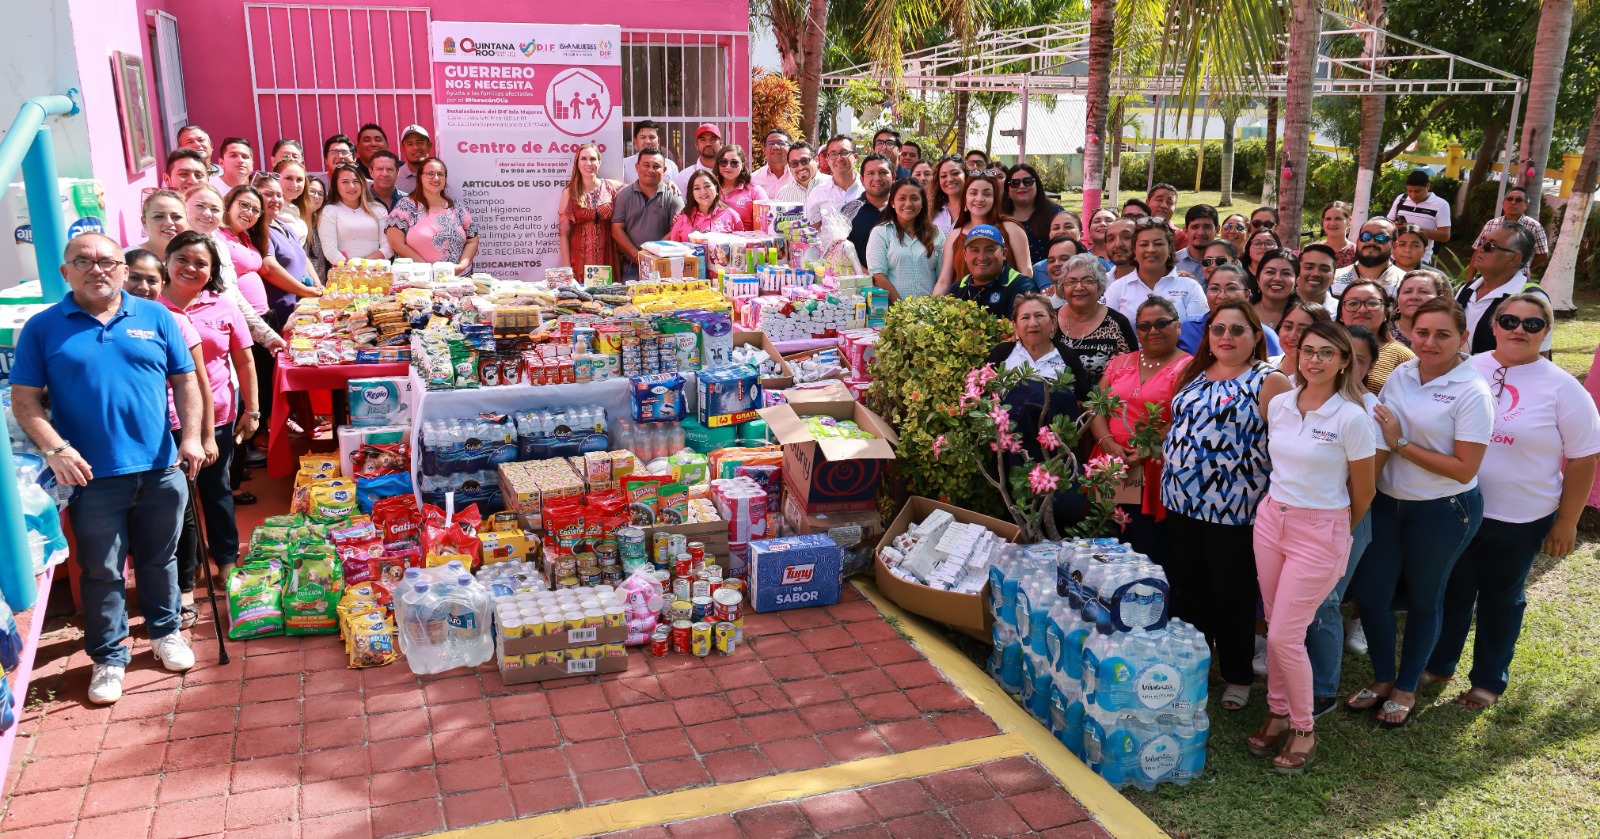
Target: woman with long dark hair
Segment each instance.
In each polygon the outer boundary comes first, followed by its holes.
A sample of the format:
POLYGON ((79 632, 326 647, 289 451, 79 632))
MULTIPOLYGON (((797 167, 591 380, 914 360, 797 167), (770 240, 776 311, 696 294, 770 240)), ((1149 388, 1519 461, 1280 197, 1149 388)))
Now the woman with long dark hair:
POLYGON ((383 215, 381 206, 373 201, 360 170, 353 164, 341 164, 334 168, 332 195, 317 214, 316 226, 324 255, 331 264, 357 258, 375 259, 393 257, 393 250, 383 232, 383 215))
POLYGON ((1266 326, 1276 329, 1287 311, 1290 302, 1296 299, 1297 262, 1291 253, 1283 250, 1274 250, 1259 255, 1254 276, 1255 288, 1252 296, 1258 318, 1266 326))
POLYGON ((1001 203, 1001 213, 1022 225, 1028 240, 1030 264, 1044 259, 1051 236, 1050 229, 1052 220, 1063 209, 1046 195, 1042 181, 1034 167, 1026 163, 1017 163, 1006 171, 1005 189, 1001 203))
POLYGON ((866 251, 867 270, 877 287, 887 290, 891 304, 905 297, 925 296, 931 294, 937 279, 944 236, 933 224, 925 210, 923 189, 913 180, 907 178, 896 181, 891 187, 888 198, 889 209, 871 232, 866 251))
POLYGON ((948 155, 937 160, 932 178, 924 187, 930 218, 941 233, 948 235, 963 211, 966 182, 965 165, 958 156, 948 155))
POLYGON ((478 232, 471 214, 448 194, 448 170, 442 160, 431 157, 423 160, 418 180, 418 189, 399 202, 385 220, 388 242, 397 254, 425 262, 450 262, 455 264, 457 275, 470 274, 478 247, 478 232))
POLYGON ((262 273, 269 250, 269 243, 262 196, 257 189, 246 184, 231 189, 224 199, 222 223, 218 231, 227 249, 227 256, 233 264, 240 292, 258 315, 264 315, 270 306, 262 273))
POLYGON ((969 178, 963 199, 964 203, 955 225, 946 239, 941 270, 934 294, 941 294, 968 274, 965 259, 965 243, 968 232, 979 225, 992 225, 1000 231, 1005 242, 1004 260, 1015 270, 1031 280, 1033 262, 1029 260, 1026 234, 1022 227, 999 212, 1000 187, 998 179, 980 175, 969 178))
POLYGON ((684 208, 674 219, 667 238, 672 241, 688 242, 691 232, 734 232, 741 229, 741 222, 736 212, 723 202, 717 177, 708 170, 699 170, 691 174, 687 182, 684 208))
POLYGON ((728 144, 717 154, 716 167, 722 201, 738 215, 741 225, 740 230, 754 230, 753 203, 759 200, 765 200, 769 197, 764 188, 752 182, 749 161, 743 149, 735 144, 728 144))

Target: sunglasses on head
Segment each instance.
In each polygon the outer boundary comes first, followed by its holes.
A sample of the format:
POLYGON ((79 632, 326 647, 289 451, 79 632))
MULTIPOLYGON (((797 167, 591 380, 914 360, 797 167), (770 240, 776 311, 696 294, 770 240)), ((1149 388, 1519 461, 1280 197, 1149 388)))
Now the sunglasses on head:
POLYGON ((1230 335, 1235 338, 1242 337, 1251 331, 1247 326, 1239 324, 1221 324, 1213 323, 1208 328, 1209 333, 1215 337, 1221 337, 1225 335, 1230 335))
POLYGON ((1136 324, 1137 331, 1142 333, 1162 330, 1167 328, 1178 321, 1176 319, 1168 317, 1163 317, 1152 322, 1148 321, 1141 321, 1136 324))
POLYGON ((1277 222, 1269 220, 1262 219, 1260 220, 1252 220, 1251 223, 1252 227, 1259 229, 1273 229, 1277 226, 1277 222))
POLYGON ((1361 243, 1374 242, 1381 244, 1387 244, 1391 242, 1393 237, 1387 233, 1375 233, 1364 231, 1359 234, 1358 239, 1361 243))
POLYGON ((1509 314, 1501 314, 1496 317, 1495 322, 1500 328, 1508 332, 1514 331, 1520 326, 1526 333, 1532 335, 1542 333, 1549 325, 1545 319, 1537 316, 1522 318, 1509 314))

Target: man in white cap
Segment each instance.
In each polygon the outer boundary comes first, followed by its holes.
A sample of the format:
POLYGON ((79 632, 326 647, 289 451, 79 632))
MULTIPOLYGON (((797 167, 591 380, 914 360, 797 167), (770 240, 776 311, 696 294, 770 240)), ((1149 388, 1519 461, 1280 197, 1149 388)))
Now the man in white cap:
POLYGON ((420 173, 422 161, 433 155, 431 139, 427 130, 419 124, 410 124, 403 130, 400 141, 401 157, 404 163, 400 168, 395 187, 400 192, 408 194, 414 193, 417 188, 417 180, 420 173))
POLYGON ((688 195, 688 181, 694 172, 701 170, 709 171, 716 176, 715 162, 723 147, 723 137, 719 127, 710 123, 700 124, 697 129, 695 142, 699 157, 695 164, 684 167, 674 180, 681 194, 688 195))

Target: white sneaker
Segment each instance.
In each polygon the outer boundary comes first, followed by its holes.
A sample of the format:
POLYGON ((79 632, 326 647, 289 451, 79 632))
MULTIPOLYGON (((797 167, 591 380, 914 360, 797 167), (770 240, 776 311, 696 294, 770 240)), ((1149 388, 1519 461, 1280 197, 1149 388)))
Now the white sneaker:
POLYGON ((168 671, 182 672, 194 667, 195 657, 189 645, 179 632, 173 632, 153 642, 153 651, 156 658, 168 671))
POLYGON ((1268 675, 1267 649, 1263 647, 1255 653, 1252 662, 1252 669, 1256 676, 1264 677, 1268 675))
POLYGON ((93 665, 91 681, 88 691, 88 699, 93 704, 109 704, 118 701, 123 694, 122 685, 125 673, 125 667, 118 665, 97 663, 93 665))
POLYGON ((1361 621, 1357 619, 1345 622, 1345 642, 1344 647, 1346 652, 1359 655, 1366 655, 1369 650, 1368 644, 1361 621))

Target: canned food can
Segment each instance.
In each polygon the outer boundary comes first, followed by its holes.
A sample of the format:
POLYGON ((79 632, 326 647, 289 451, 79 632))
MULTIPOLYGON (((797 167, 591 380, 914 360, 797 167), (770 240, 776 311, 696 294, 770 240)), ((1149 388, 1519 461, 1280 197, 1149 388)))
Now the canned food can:
POLYGON ((743 639, 744 619, 741 615, 737 620, 733 621, 735 628, 735 634, 737 642, 742 643, 743 639))
POLYGON ((676 577, 687 578, 691 577, 693 573, 693 560, 692 556, 686 553, 681 553, 674 556, 673 568, 676 577))
POLYGON ((686 600, 692 598, 692 585, 690 580, 686 577, 679 577, 673 580, 672 591, 674 599, 681 599, 686 600))
POLYGON ((623 657, 626 653, 624 644, 620 643, 611 643, 604 645, 604 657, 608 658, 623 657))
POLYGON ((705 621, 712 612, 712 599, 708 596, 700 596, 692 599, 692 620, 697 621, 705 621))
POLYGON ((668 569, 663 567, 654 569, 651 573, 656 582, 660 584, 663 589, 668 588, 671 575, 668 569))
POLYGON ((569 575, 559 576, 558 583, 558 588, 564 590, 576 589, 579 585, 579 579, 575 576, 569 575))
POLYGON ((585 658, 596 659, 604 657, 606 645, 602 644, 593 644, 585 646, 585 658))
POLYGON ((543 631, 543 635, 556 635, 566 631, 566 626, 564 614, 559 612, 548 612, 542 617, 543 631))
POLYGON ((710 623, 702 621, 692 624, 692 654, 699 657, 709 656, 712 640, 712 632, 710 623))
POLYGON ((713 563, 705 565, 705 573, 714 586, 720 585, 725 575, 722 567, 713 563))
MULTIPOLYGON (((510 638, 518 638, 523 637, 524 631, 523 623, 521 622, 520 617, 503 619, 499 622, 500 630, 503 637, 510 638)), ((542 635, 542 625, 539 625, 541 629, 542 635)))
POLYGON ((575 558, 568 556, 557 558, 553 563, 553 572, 556 577, 561 578, 575 576, 577 572, 578 566, 575 558))
POLYGON ((688 620, 676 620, 672 626, 672 649, 674 653, 685 654, 690 653, 690 646, 693 624, 688 620))
POLYGON ((565 625, 568 630, 584 628, 586 624, 585 615, 582 611, 574 610, 565 612, 563 616, 565 625))
POLYGON ((740 591, 724 586, 716 591, 713 595, 716 615, 719 621, 732 621, 742 617, 742 608, 743 596, 740 591))
POLYGON ((711 593, 711 584, 709 580, 705 579, 697 579, 692 582, 691 591, 692 598, 710 597, 711 593))
POLYGON ((682 620, 690 620, 692 612, 692 602, 686 598, 680 598, 672 602, 671 611, 673 621, 682 620))
POLYGON ((563 663, 571 657, 569 649, 558 648, 544 652, 544 663, 558 665, 563 663))
POLYGON ((665 626, 660 626, 650 635, 650 656, 659 658, 664 657, 668 654, 671 644, 671 630, 665 626))
POLYGON ((603 610, 603 625, 608 628, 613 628, 625 625, 626 621, 626 611, 624 607, 619 605, 606 606, 603 610))
POLYGON ((601 577, 602 581, 607 584, 616 585, 621 584, 624 579, 624 574, 621 566, 606 566, 602 568, 601 577))
POLYGON ((640 559, 645 558, 646 547, 645 549, 646 538, 644 529, 632 525, 619 528, 616 532, 616 537, 620 553, 624 556, 629 556, 640 559))
POLYGON ((716 651, 722 655, 734 655, 738 645, 734 623, 723 621, 716 624, 714 630, 714 641, 716 651))
POLYGON ((581 569, 578 578, 580 585, 585 586, 590 586, 598 584, 602 582, 602 577, 597 568, 593 568, 587 570, 581 569))
POLYGON ((598 629, 605 626, 605 612, 597 606, 596 608, 588 609, 583 612, 583 623, 586 628, 593 628, 598 629))
POLYGON ((676 533, 669 533, 669 550, 671 556, 687 553, 687 537, 682 534, 676 533))
POLYGON ((519 669, 523 667, 523 656, 517 655, 502 655, 499 659, 499 666, 501 670, 508 670, 519 669))

